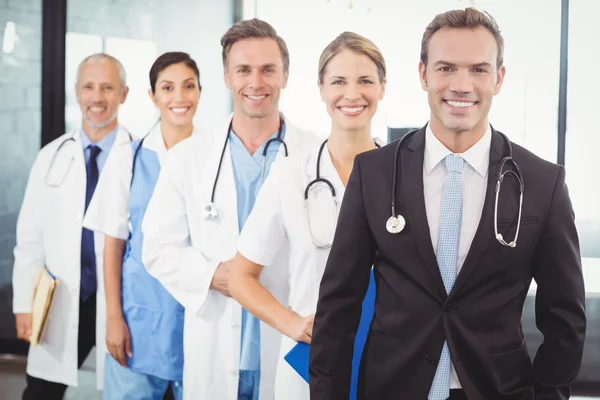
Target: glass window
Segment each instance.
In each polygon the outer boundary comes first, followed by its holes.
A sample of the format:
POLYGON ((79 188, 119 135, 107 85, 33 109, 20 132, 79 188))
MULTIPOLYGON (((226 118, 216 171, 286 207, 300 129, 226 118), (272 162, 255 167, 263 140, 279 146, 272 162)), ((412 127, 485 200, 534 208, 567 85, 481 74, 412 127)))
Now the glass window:
POLYGON ((566 159, 567 182, 573 204, 580 241, 584 276, 586 287, 586 308, 588 320, 583 362, 579 378, 598 386, 600 382, 600 308, 600 171, 597 152, 600 147, 600 136, 594 116, 597 110, 597 95, 600 91, 600 82, 594 78, 593 67, 600 62, 600 52, 591 50, 598 48, 597 40, 587 28, 595 25, 598 8, 597 3, 584 0, 571 0, 569 15, 569 37, 567 106, 566 159))
POLYGON ((197 128, 207 130, 225 118, 231 110, 229 95, 223 81, 220 38, 232 24, 233 1, 200 2, 193 0, 180 0, 175 7, 170 1, 134 2, 94 2, 86 0, 69 0, 67 11, 67 31, 66 58, 67 62, 66 91, 66 125, 69 130, 81 125, 81 115, 75 97, 74 89, 76 69, 81 60, 92 53, 103 51, 118 58, 123 64, 127 73, 127 81, 130 91, 125 104, 120 108, 119 121, 135 135, 145 135, 159 117, 148 95, 150 67, 157 57, 167 51, 185 51, 198 63, 202 88, 201 99, 194 121, 197 128))
POLYGON ((0 320, 0 340, 16 338, 12 308, 12 289, 13 249, 15 245, 15 234, 16 222, 29 174, 29 170, 40 147, 41 139, 41 12, 42 0, 30 0, 21 2, 14 1, 0 2, 0 139, 3 144, 0 148, 0 320))

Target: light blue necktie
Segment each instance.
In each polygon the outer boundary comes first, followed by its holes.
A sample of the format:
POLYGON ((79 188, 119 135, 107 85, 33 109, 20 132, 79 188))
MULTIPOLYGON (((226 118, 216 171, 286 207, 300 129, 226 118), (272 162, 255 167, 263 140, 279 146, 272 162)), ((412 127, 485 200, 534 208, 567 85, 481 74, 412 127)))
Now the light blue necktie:
MULTIPOLYGON (((465 161, 459 156, 449 154, 444 160, 448 173, 446 177, 443 192, 437 248, 437 259, 446 292, 450 293, 456 278, 462 216, 462 172, 465 161)), ((447 343, 444 342, 436 372, 428 397, 429 400, 445 400, 449 398, 450 390, 450 374, 451 358, 447 343)))

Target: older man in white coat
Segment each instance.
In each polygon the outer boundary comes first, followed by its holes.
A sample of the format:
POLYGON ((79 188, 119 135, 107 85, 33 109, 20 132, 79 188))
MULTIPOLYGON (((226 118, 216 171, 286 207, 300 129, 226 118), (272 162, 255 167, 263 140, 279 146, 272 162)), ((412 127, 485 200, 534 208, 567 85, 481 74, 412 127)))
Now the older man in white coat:
POLYGON ((62 399, 67 386, 78 386, 77 371, 95 345, 102 350, 97 359, 98 387, 101 388, 103 367, 105 311, 102 283, 103 236, 82 228, 83 217, 93 194, 101 170, 114 144, 131 140, 129 133, 119 126, 117 119, 118 108, 126 99, 128 93, 125 70, 119 61, 107 54, 95 54, 83 60, 78 68, 75 90, 82 114, 82 127, 67 133, 45 146, 38 154, 31 171, 17 224, 17 244, 14 250, 15 261, 13 273, 13 311, 16 317, 17 336, 21 339, 29 341, 31 336, 33 296, 38 275, 45 268, 59 281, 50 308, 41 342, 29 350, 27 368, 27 386, 23 394, 23 400, 43 399, 56 400, 62 399))
MULTIPOLYGON (((144 219, 143 261, 149 272, 159 280, 186 309, 184 336, 184 399, 263 400, 272 399, 275 371, 281 338, 278 332, 258 321, 229 296, 228 287, 229 261, 235 254, 239 233, 253 206, 257 193, 274 160, 311 147, 317 142, 315 137, 294 127, 278 110, 280 92, 287 84, 289 56, 285 43, 267 22, 254 19, 237 23, 222 38, 225 83, 233 95, 234 114, 211 135, 200 135, 184 140, 169 152, 144 219)), ((287 257, 283 256, 277 259, 281 264, 274 274, 260 277, 277 298, 285 303, 288 292, 285 282, 287 257)))

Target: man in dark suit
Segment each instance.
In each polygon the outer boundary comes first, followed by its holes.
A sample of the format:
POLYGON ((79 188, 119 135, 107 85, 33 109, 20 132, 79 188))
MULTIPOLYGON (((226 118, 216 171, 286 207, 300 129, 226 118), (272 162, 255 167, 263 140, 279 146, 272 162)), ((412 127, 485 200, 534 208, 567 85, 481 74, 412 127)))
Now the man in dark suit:
POLYGON ((429 124, 406 139, 396 156, 397 143, 357 156, 345 194, 335 238, 321 284, 311 346, 310 383, 312 400, 348 399, 353 345, 372 264, 377 285, 375 312, 362 360, 358 391, 359 399, 441 400, 450 399, 490 400, 497 399, 532 400, 567 399, 581 363, 586 323, 584 304, 585 296, 578 240, 563 167, 545 161, 507 139, 489 125, 488 114, 494 95, 499 93, 505 73, 502 57, 504 43, 494 18, 471 8, 439 14, 428 26, 423 37, 419 71, 423 89, 427 92, 431 112, 429 124), (537 282, 536 323, 545 338, 531 364, 521 326, 522 307, 533 278, 537 282), (385 226, 392 213, 391 198, 395 200, 395 212, 405 218, 406 226, 398 233, 385 226), (505 173, 496 207, 496 186, 501 166, 505 173), (520 215, 520 178, 526 189, 520 215), (514 163, 501 161, 512 153, 514 163))

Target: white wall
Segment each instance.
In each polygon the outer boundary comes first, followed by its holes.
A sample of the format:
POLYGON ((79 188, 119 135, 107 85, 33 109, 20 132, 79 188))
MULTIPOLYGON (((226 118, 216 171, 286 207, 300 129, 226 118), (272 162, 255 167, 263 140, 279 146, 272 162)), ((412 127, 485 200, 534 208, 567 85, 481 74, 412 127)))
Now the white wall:
POLYGON ((73 86, 77 64, 84 57, 96 51, 104 50, 120 59, 126 67, 130 89, 129 97, 122 109, 120 117, 123 124, 138 135, 144 135, 159 116, 148 98, 149 81, 148 74, 153 61, 166 51, 185 51, 198 63, 202 88, 201 99, 194 122, 203 131, 219 123, 230 111, 230 96, 223 82, 220 39, 233 22, 233 0, 114 0, 110 2, 100 2, 93 0, 70 0, 68 10, 67 74, 68 120, 72 126, 80 122, 80 115, 75 102, 73 86), (81 36, 88 33, 91 37, 81 36))
POLYGON ((559 71, 560 29, 560 0, 473 0, 469 1, 451 0, 423 0, 419 1, 397 0, 307 0, 300 2, 288 0, 255 0, 258 17, 272 23, 288 44, 291 55, 290 83, 282 98, 282 108, 299 124, 326 134, 331 123, 319 96, 316 82, 318 58, 324 47, 344 30, 350 30, 368 37, 380 48, 385 57, 388 68, 388 84, 385 97, 373 122, 375 135, 386 138, 388 127, 419 127, 427 122, 429 115, 426 95, 419 85, 418 70, 421 37, 426 26, 437 13, 474 4, 481 9, 488 10, 497 20, 503 32, 506 44, 505 61, 508 72, 502 92, 496 97, 490 120, 495 127, 505 132, 513 140, 526 146, 544 158, 556 160, 556 137, 559 71))

